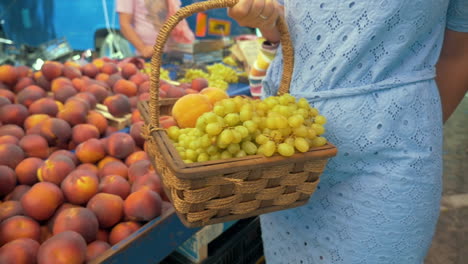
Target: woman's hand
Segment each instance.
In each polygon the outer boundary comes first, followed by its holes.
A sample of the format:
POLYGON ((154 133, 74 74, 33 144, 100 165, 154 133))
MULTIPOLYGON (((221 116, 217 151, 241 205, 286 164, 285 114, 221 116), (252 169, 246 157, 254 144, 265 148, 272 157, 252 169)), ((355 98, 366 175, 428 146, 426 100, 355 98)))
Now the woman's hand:
POLYGON ((142 57, 147 58, 148 58, 152 57, 153 53, 153 46, 144 46, 142 50, 139 51, 142 57))
POLYGON ((279 16, 282 16, 283 12, 283 8, 278 4, 276 0, 241 0, 234 6, 228 9, 228 15, 235 20, 242 26, 260 29, 265 38, 272 42, 279 42, 279 33, 275 26, 279 16))

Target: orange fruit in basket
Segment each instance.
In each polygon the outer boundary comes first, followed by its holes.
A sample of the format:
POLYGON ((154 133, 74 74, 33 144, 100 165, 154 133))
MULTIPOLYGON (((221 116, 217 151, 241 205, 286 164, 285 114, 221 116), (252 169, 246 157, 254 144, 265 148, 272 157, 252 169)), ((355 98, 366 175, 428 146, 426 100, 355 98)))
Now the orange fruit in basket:
POLYGON ((224 91, 218 88, 210 87, 209 87, 202 90, 201 90, 200 94, 202 94, 208 97, 208 98, 213 105, 218 101, 229 98, 229 95, 224 91))
POLYGON ((177 100, 173 107, 172 112, 173 117, 181 128, 195 127, 197 119, 204 113, 212 110, 213 106, 208 97, 204 95, 200 94, 187 94, 177 100))

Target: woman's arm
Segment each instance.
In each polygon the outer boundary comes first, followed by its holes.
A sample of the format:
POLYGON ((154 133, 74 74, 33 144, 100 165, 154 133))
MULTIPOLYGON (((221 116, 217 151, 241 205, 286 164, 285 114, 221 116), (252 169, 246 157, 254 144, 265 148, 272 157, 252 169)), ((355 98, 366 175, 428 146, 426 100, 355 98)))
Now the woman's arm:
POLYGON ((146 57, 151 57, 153 51, 153 47, 149 46, 146 46, 141 39, 137 34, 134 29, 132 25, 132 14, 124 13, 120 12, 119 15, 119 20, 121 32, 128 41, 133 44, 133 45, 143 57, 148 58, 146 57))
POLYGON ((468 90, 468 33, 457 32, 447 29, 445 33, 445 36, 441 53, 437 66, 437 72, 436 81, 438 85, 442 104, 443 114, 443 121, 445 122, 455 110, 458 105, 461 101, 468 90))

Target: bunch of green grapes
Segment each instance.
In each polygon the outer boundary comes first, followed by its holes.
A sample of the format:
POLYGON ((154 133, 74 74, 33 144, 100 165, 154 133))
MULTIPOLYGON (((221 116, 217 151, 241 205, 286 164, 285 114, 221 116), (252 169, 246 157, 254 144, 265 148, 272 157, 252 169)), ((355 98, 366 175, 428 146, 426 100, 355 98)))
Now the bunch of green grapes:
POLYGON ((308 152, 311 148, 325 145, 327 141, 325 137, 321 136, 325 131, 324 125, 327 120, 303 98, 297 100, 289 94, 278 96, 270 97, 262 101, 239 97, 225 99, 216 103, 212 111, 205 113, 198 118, 194 128, 185 128, 181 129, 176 126, 170 127, 167 131, 178 152, 186 163, 199 162, 260 154, 269 157, 277 154, 288 157, 298 152, 308 152))
POLYGON ((210 76, 208 79, 208 83, 209 87, 215 87, 221 89, 225 91, 229 88, 229 84, 225 81, 215 76, 210 75, 210 76))
POLYGON ((233 69, 221 63, 216 63, 206 67, 208 71, 213 78, 218 78, 223 80, 229 83, 237 83, 238 79, 237 72, 233 69))
POLYGON ((203 78, 207 79, 209 78, 209 74, 204 71, 200 69, 188 69, 185 71, 184 78, 179 79, 179 82, 184 83, 191 83, 193 79, 199 78, 203 78))
POLYGON ((171 80, 169 71, 161 67, 160 70, 160 79, 165 80, 171 80))

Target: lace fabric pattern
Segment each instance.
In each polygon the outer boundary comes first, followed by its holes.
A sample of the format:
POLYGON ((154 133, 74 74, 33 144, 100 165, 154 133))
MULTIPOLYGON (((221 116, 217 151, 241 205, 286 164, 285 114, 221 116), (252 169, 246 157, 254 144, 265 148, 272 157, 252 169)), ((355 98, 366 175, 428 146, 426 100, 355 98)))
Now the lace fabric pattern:
MULTIPOLYGON (((422 264, 431 242, 439 214, 439 205, 442 189, 442 119, 439 93, 434 79, 435 67, 440 51, 446 25, 453 25, 453 30, 468 30, 468 16, 461 16, 468 11, 468 4, 461 1, 438 0, 392 1, 387 0, 349 1, 285 0, 286 16, 295 50, 295 69, 291 86, 290 93, 299 97, 305 97, 328 118, 326 137, 339 148, 339 154, 329 162, 317 190, 306 206, 261 216, 264 246, 267 263, 311 263, 378 264, 393 263, 422 264)), ((263 97, 275 94, 281 74, 281 51, 269 67, 263 86, 263 97)))

